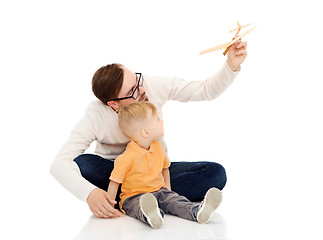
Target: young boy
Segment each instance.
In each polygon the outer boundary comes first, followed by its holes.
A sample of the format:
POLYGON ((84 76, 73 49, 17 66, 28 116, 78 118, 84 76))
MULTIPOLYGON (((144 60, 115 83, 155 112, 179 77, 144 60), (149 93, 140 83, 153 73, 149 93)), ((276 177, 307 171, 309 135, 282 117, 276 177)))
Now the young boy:
POLYGON ((164 150, 162 143, 154 140, 164 135, 163 121, 159 118, 156 107, 151 103, 144 101, 124 106, 118 113, 118 119, 120 128, 126 137, 131 139, 124 153, 117 158, 114 163, 114 169, 111 174, 108 193, 111 198, 115 199, 118 187, 122 183, 120 200, 120 209, 130 216, 149 224, 153 228, 159 228, 162 226, 164 213, 178 216, 182 218, 203 223, 207 223, 211 216, 222 200, 222 192, 216 188, 209 189, 204 198, 202 203, 194 203, 172 191, 171 191, 169 170, 170 162, 164 150))

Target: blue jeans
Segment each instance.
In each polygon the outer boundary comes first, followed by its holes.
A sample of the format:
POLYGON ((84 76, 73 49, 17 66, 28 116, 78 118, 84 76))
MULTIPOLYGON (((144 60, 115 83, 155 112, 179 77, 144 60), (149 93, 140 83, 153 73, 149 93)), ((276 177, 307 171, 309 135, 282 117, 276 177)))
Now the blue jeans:
MULTIPOLYGON (((170 174, 171 187, 173 191, 193 202, 202 200, 208 189, 215 187, 221 190, 224 188, 227 179, 225 170, 222 165, 214 162, 204 162, 172 162, 169 168, 170 174)), ((114 166, 114 162, 93 154, 83 154, 74 159, 77 164, 83 177, 96 186, 104 190, 108 190, 109 178, 114 166)), ((119 202, 120 186, 118 191, 116 201, 119 202)))

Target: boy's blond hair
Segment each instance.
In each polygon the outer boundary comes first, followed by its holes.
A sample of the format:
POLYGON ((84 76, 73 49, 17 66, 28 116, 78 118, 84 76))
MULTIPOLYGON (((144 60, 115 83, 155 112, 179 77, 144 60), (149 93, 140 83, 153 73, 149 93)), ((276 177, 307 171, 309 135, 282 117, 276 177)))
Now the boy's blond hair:
POLYGON ((141 101, 143 102, 138 102, 129 104, 122 107, 118 112, 118 120, 119 126, 121 130, 124 134, 126 136, 129 138, 132 136, 135 131, 140 130, 138 129, 134 129, 135 125, 135 123, 139 123, 144 121, 148 116, 148 115, 150 111, 153 117, 157 113, 157 109, 152 103, 145 101, 141 101))

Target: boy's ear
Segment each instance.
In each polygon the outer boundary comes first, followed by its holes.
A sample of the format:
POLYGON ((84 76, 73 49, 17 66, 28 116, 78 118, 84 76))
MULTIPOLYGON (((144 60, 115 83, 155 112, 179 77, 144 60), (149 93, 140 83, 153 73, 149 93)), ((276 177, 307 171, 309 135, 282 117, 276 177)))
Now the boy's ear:
POLYGON ((143 128, 141 131, 141 135, 146 138, 149 137, 149 133, 147 129, 143 128))

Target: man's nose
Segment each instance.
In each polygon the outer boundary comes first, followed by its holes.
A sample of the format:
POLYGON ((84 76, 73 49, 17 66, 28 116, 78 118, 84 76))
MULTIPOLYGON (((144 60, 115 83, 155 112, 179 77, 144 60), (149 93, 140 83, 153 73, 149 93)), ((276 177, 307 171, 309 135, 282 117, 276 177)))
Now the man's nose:
POLYGON ((140 88, 139 86, 139 95, 143 95, 145 93, 145 89, 142 85, 140 88))

